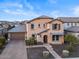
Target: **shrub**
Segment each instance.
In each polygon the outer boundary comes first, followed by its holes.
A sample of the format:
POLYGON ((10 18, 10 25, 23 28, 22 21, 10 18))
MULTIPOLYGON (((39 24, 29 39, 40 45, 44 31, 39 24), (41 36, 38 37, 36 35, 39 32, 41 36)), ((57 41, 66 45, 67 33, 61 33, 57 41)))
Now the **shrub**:
POLYGON ((5 44, 6 42, 6 41, 5 37, 0 37, 0 43, 5 44))
POLYGON ((28 38, 25 42, 26 42, 26 45, 32 45, 37 44, 37 42, 34 37, 32 37, 28 38))
POLYGON ((74 51, 74 47, 69 45, 68 46, 67 45, 65 49, 71 52, 74 51))
POLYGON ((0 48, 1 48, 5 45, 6 41, 5 37, 0 37, 0 48))

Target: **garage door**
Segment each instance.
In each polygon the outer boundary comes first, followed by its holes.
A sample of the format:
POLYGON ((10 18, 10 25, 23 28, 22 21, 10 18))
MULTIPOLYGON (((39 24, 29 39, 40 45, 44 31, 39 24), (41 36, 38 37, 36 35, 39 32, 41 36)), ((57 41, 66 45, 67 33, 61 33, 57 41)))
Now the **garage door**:
POLYGON ((11 40, 24 40, 25 36, 25 34, 23 33, 11 33, 11 40))

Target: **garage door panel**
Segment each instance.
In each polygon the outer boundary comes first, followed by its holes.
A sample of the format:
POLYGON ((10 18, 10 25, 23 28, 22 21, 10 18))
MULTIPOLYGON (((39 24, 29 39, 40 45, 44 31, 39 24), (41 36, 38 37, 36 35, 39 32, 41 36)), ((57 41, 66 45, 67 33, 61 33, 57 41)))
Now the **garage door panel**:
POLYGON ((11 40, 24 40, 25 36, 24 33, 12 33, 11 36, 11 40))

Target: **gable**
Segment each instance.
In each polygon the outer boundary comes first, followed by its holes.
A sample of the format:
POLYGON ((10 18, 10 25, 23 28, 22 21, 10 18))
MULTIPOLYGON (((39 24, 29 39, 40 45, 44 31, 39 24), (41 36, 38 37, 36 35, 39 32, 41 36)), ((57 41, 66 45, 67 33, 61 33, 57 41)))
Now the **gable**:
POLYGON ((40 16, 29 21, 26 23, 36 22, 34 21, 40 22, 41 19, 42 23, 44 21, 48 22, 49 21, 53 19, 53 18, 48 16, 42 15, 44 16, 40 16))

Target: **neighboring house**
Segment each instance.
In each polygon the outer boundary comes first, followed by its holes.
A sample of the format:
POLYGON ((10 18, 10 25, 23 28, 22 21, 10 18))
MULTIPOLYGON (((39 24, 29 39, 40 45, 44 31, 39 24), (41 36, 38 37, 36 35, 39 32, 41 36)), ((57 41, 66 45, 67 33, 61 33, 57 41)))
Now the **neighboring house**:
POLYGON ((67 34, 71 34, 78 38, 79 38, 79 17, 58 17, 58 19, 62 19, 60 20, 64 22, 63 26, 64 24, 64 28, 65 36, 67 34))
POLYGON ((15 27, 8 31, 8 39, 11 40, 19 40, 23 39, 24 41, 25 37, 26 30, 25 29, 25 25, 19 25, 15 27))
POLYGON ((0 36, 3 36, 4 35, 4 31, 5 29, 4 28, 0 28, 0 36))
POLYGON ((67 29, 73 26, 79 26, 79 17, 58 17, 58 19, 62 19, 60 20, 64 22, 64 23, 63 26, 64 24, 64 29, 67 29))
POLYGON ((65 30, 67 34, 71 34, 78 38, 79 38, 79 26, 75 26, 71 27, 65 30))

